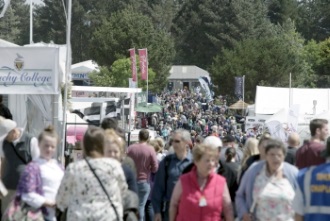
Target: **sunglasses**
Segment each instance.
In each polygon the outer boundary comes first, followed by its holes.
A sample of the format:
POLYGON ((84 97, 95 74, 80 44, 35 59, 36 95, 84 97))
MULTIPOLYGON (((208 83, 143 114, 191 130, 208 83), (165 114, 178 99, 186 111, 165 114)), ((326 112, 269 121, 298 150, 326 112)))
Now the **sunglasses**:
POLYGON ((182 141, 178 140, 173 140, 174 143, 180 143, 182 141))

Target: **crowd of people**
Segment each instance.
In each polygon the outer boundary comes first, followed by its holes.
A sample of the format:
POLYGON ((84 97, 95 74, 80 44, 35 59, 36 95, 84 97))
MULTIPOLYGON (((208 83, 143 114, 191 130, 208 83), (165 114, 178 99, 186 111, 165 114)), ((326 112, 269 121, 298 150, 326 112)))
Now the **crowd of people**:
POLYGON ((82 143, 84 159, 71 163, 65 168, 54 159, 60 138, 51 126, 44 129, 36 139, 17 126, 14 120, 0 117, 0 134, 4 139, 0 142, 1 170, 1 179, 7 190, 1 200, 2 220, 44 220, 49 221, 64 220, 75 221, 94 220, 185 221, 212 221, 221 220, 232 221, 236 219, 246 221, 259 220, 294 221, 330 220, 330 198, 329 194, 330 176, 330 140, 328 140, 328 121, 324 119, 315 119, 310 122, 311 139, 300 144, 299 134, 294 133, 290 134, 286 143, 273 137, 268 133, 243 133, 234 116, 229 116, 225 104, 205 103, 201 96, 184 91, 176 94, 162 94, 162 101, 165 107, 163 113, 150 116, 151 125, 160 133, 155 139, 150 139, 149 130, 145 129, 149 124, 143 125, 139 133, 139 142, 132 144, 126 144, 125 133, 114 118, 104 118, 100 127, 90 126, 84 136, 82 143), (169 128, 168 133, 163 133, 163 127, 169 128))

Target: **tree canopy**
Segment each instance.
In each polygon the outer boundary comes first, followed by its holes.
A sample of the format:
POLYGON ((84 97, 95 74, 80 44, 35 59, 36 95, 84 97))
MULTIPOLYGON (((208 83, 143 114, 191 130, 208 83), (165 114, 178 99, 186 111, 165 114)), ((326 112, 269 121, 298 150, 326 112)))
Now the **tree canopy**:
MULTIPOLYGON (((101 85, 107 82, 114 86, 126 85, 130 73, 128 48, 148 48, 150 73, 154 73, 156 77, 150 83, 150 90, 158 92, 165 88, 171 65, 195 65, 209 71, 215 84, 219 86, 218 93, 233 95, 234 76, 246 75, 246 94, 253 101, 256 85, 288 86, 288 74, 292 73, 294 86, 305 87, 328 87, 330 82, 329 71, 330 3, 326 0, 202 0, 120 0, 74 0, 72 11, 72 54, 74 63, 92 59, 102 66, 98 79, 94 79, 94 84, 101 85)), ((57 44, 65 44, 66 25, 63 1, 43 0, 43 4, 37 6, 34 11, 34 41, 53 42, 57 44)), ((12 1, 4 18, 0 18, 0 38, 22 45, 29 43, 29 7, 24 0, 12 1)))

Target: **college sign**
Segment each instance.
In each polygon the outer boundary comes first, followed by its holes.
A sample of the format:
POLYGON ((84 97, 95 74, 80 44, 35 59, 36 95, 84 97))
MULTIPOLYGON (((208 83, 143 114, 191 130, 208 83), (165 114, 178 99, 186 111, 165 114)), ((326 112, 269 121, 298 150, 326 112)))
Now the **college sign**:
POLYGON ((59 48, 41 47, 26 47, 28 48, 20 47, 0 47, 0 94, 55 94, 59 93, 59 48))

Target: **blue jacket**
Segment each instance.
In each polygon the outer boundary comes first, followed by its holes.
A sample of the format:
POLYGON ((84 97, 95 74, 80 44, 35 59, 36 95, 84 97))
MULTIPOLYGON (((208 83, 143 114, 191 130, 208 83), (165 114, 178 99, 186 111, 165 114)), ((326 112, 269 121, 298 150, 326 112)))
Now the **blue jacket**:
POLYGON ((330 220, 330 176, 329 178, 330 170, 330 163, 326 163, 321 165, 303 169, 299 171, 298 178, 298 184, 304 199, 304 221, 315 221, 313 220, 322 221, 326 221, 330 220))
MULTIPOLYGON (((254 183, 258 174, 260 173, 265 164, 265 161, 261 161, 254 164, 248 169, 242 178, 238 191, 236 192, 236 196, 235 201, 237 212, 238 217, 241 219, 245 213, 249 213, 249 211, 253 203, 253 193, 254 183)), ((297 185, 296 179, 298 174, 298 169, 295 167, 285 162, 284 161, 283 170, 283 174, 288 180, 290 182, 294 189, 296 189, 297 185)))

